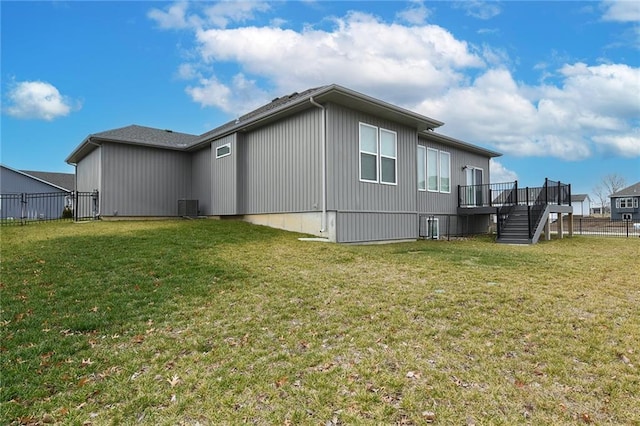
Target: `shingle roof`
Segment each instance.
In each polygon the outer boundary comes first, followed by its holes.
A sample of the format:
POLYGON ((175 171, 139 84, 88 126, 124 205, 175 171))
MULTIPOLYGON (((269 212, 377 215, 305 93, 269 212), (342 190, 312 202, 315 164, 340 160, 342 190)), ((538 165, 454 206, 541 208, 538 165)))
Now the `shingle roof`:
POLYGON ((615 193, 610 195, 609 197, 612 198, 622 197, 633 196, 640 196, 640 182, 638 182, 615 193))
POLYGON ((572 194, 571 197, 571 201, 574 202, 582 202, 589 198, 588 194, 572 194))
POLYGON ((75 187, 75 175, 69 173, 47 172, 37 171, 21 170, 21 172, 64 189, 69 191, 73 191, 75 187))
POLYGON ((273 99, 271 102, 237 118, 199 136, 199 141, 203 141, 214 135, 224 133, 226 130, 250 121, 251 119, 289 104, 298 99, 311 97, 315 92, 319 92, 329 86, 319 86, 321 87, 312 88, 299 93, 297 92, 273 99))
MULTIPOLYGON (((445 124, 439 121, 334 84, 331 84, 297 92, 274 99, 269 103, 201 135, 194 135, 134 125, 89 135, 65 160, 71 164, 77 162, 95 148, 91 142, 110 141, 151 146, 168 149, 185 150, 196 150, 215 139, 236 131, 246 130, 254 126, 258 126, 311 106, 312 99, 320 103, 334 102, 367 113, 380 115, 387 119, 415 128, 420 132, 433 129, 445 124)), ((456 143, 461 147, 495 157, 501 155, 451 138, 450 143, 456 143)))
POLYGON ((110 130, 90 135, 89 138, 94 138, 103 140, 120 141, 130 143, 134 143, 169 148, 183 149, 196 141, 199 136, 183 133, 175 132, 171 130, 165 130, 135 125, 132 125, 124 127, 110 130))

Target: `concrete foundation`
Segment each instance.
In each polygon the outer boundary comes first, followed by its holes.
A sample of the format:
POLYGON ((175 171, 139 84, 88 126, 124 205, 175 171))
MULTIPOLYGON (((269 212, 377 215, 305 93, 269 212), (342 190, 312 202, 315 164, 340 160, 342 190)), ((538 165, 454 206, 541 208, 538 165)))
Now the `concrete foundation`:
POLYGON ((327 222, 325 231, 321 233, 322 221, 322 212, 305 212, 303 213, 281 213, 259 214, 253 214, 241 216, 240 219, 248 222, 254 224, 262 225, 284 230, 312 235, 329 239, 332 243, 336 241, 336 217, 335 212, 327 212, 327 222))

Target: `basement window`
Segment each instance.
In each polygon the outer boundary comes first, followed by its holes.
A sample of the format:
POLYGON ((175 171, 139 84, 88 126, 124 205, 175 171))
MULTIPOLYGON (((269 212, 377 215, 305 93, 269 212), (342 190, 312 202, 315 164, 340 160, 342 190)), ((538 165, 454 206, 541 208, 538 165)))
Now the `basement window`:
POLYGON ((224 157, 230 155, 230 144, 226 144, 216 148, 216 159, 224 157))

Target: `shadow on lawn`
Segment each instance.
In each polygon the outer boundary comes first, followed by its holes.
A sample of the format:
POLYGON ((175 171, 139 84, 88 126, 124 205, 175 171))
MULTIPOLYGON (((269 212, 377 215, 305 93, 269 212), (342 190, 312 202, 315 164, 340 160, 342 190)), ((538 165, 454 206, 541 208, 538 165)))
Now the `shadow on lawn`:
POLYGON ((16 402, 45 398, 61 391, 71 370, 64 363, 82 356, 95 340, 143 333, 149 322, 160 323, 173 313, 186 307, 203 305, 222 290, 231 291, 238 285, 251 285, 251 274, 237 265, 216 255, 217 251, 282 237, 282 233, 269 228, 252 226, 242 222, 195 221, 187 223, 176 222, 176 226, 164 226, 127 233, 104 233, 105 227, 95 227, 96 234, 54 238, 28 243, 10 242, 4 246, 2 268, 2 320, 0 357, 3 379, 0 402, 16 402))

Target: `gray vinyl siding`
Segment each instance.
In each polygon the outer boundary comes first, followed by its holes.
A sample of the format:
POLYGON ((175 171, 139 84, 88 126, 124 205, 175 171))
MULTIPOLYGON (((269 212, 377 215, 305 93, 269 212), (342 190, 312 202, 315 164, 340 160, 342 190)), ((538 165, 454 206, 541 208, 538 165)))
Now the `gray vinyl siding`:
POLYGON ((60 217, 66 205, 67 197, 67 192, 56 187, 4 167, 0 167, 0 193, 5 196, 0 204, 0 218, 4 219, 13 218, 42 219, 55 219, 60 217))
POLYGON ((192 189, 191 194, 192 198, 198 200, 199 215, 212 215, 213 211, 211 202, 212 198, 212 170, 211 166, 212 160, 212 151, 210 146, 192 153, 191 186, 192 189))
POLYGON ((13 171, 4 167, 0 167, 0 193, 5 194, 38 193, 46 193, 67 192, 56 187, 13 171))
POLYGON ((102 147, 98 147, 80 160, 76 167, 76 173, 77 191, 82 192, 90 192, 95 190, 102 191, 101 184, 102 167, 101 158, 102 147))
POLYGON ((416 130, 336 104, 329 104, 327 108, 328 118, 327 150, 328 166, 327 180, 328 192, 328 209, 340 211, 381 212, 416 212, 416 199, 417 177, 415 154, 417 139, 416 130), (359 167, 359 122, 397 132, 397 185, 361 182, 359 167))
POLYGON ((238 164, 238 174, 239 214, 250 214, 321 211, 322 207, 321 156, 321 132, 322 114, 320 108, 311 108, 298 114, 242 135, 238 144, 241 151, 239 155, 242 160, 238 164))
POLYGON ((102 144, 102 165, 103 169, 102 190, 100 194, 101 202, 101 216, 178 216, 178 199, 190 199, 191 153, 120 144, 102 144))
POLYGON ((413 213, 355 212, 337 212, 337 218, 336 241, 344 243, 410 239, 414 239, 418 238, 418 220, 417 215, 413 213))
MULTIPOLYGON (((425 138, 419 138, 418 144, 420 145, 450 153, 451 187, 451 193, 446 193, 423 191, 418 191, 418 211, 421 213, 435 213, 456 214, 458 205, 458 185, 466 185, 466 177, 463 168, 466 164, 483 170, 483 175, 484 183, 489 183, 489 158, 470 152, 461 150, 438 142, 430 141, 425 138)), ((417 147, 415 156, 417 157, 417 147)))
POLYGON ((212 143, 211 156, 212 206, 211 210, 213 215, 238 215, 238 163, 240 156, 238 148, 238 135, 235 133, 212 143), (230 144, 230 155, 225 156, 220 158, 216 158, 216 149, 226 144, 230 144))

